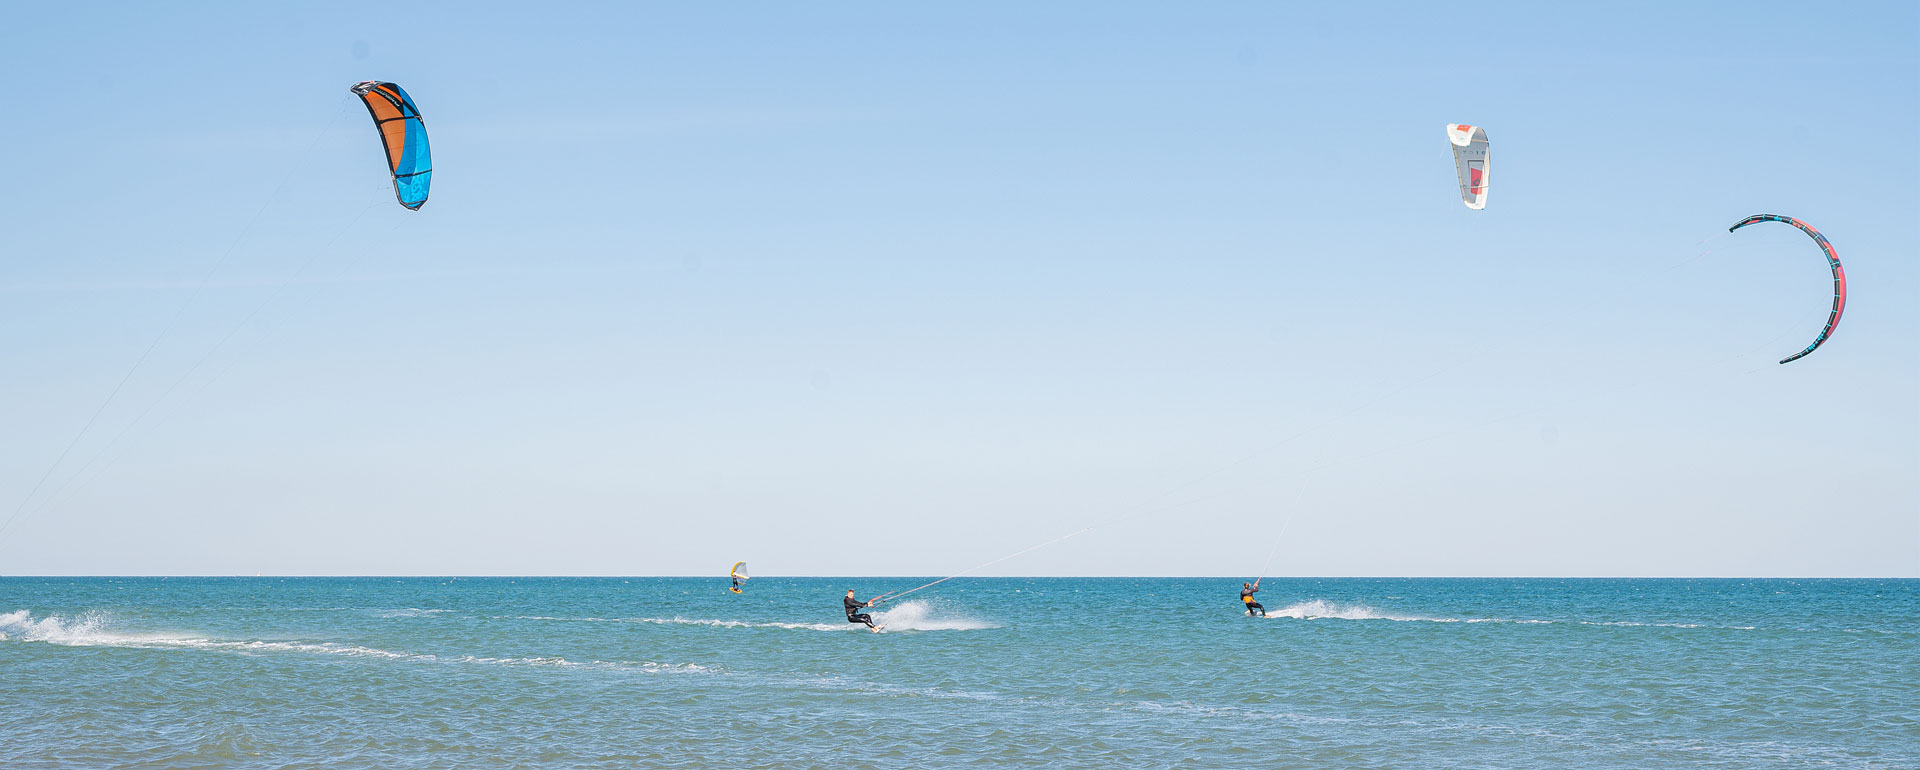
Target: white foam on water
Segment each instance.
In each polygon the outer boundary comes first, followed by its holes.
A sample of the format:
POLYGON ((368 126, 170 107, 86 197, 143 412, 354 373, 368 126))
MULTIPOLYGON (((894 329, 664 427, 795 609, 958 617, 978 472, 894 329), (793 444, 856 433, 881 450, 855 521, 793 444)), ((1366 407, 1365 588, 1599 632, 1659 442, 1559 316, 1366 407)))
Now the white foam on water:
POLYGON ((1399 614, 1383 612, 1365 604, 1355 603, 1341 603, 1315 599, 1293 604, 1281 609, 1268 611, 1267 617, 1315 620, 1329 619, 1350 620, 1367 620, 1414 621, 1442 623, 1465 623, 1470 624, 1487 623, 1529 625, 1550 625, 1560 621, 1541 619, 1517 619, 1486 617, 1470 618, 1399 614))
MULTIPOLYGON (((510 619, 568 622, 634 623, 661 625, 684 625, 720 628, 772 628, 794 630, 833 631, 867 630, 865 625, 850 623, 755 621, 680 617, 648 617, 626 618, 528 616, 514 616, 510 619)), ((892 630, 935 631, 958 630, 977 630, 999 628, 997 624, 969 617, 948 616, 938 612, 928 602, 916 600, 904 602, 892 609, 872 612, 875 622, 892 630)))
POLYGON ((910 687, 850 679, 843 677, 819 677, 819 678, 779 680, 784 684, 798 687, 892 697, 977 701, 999 701, 1005 698, 997 693, 930 687, 910 687))
POLYGON ((646 618, 618 619, 608 622, 629 622, 668 625, 694 625, 725 628, 773 628, 807 630, 836 631, 846 630, 846 624, 809 623, 799 622, 759 622, 711 619, 695 619, 676 617, 672 618, 646 618))
POLYGON ((1379 611, 1367 605, 1356 603, 1347 604, 1315 599, 1293 604, 1281 609, 1269 610, 1266 617, 1314 620, 1324 619, 1418 621, 1445 623, 1488 623, 1526 625, 1551 625, 1561 623, 1576 623, 1581 625, 1596 626, 1691 629, 1755 630, 1755 626, 1720 626, 1697 623, 1668 623, 1624 621, 1523 619, 1501 618, 1466 618, 1396 614, 1379 611))
POLYGON ((1459 618, 1452 618, 1400 615, 1385 613, 1363 604, 1344 604, 1315 599, 1290 605, 1284 608, 1268 611, 1267 617, 1313 620, 1327 619, 1450 622, 1461 622, 1459 618))
POLYGON ((1579 621, 1581 625, 1627 627, 1668 628, 1693 629, 1706 628, 1721 630, 1755 630, 1756 626, 1715 626, 1698 623, 1670 623, 1619 621, 1579 621))
POLYGON ((787 622, 759 622, 713 619, 687 618, 678 616, 669 618, 659 617, 617 618, 585 617, 521 616, 497 616, 493 619, 530 620, 564 622, 612 623, 670 625, 691 625, 730 628, 774 628, 836 631, 845 629, 839 624, 787 622))
POLYGON ((959 630, 980 630, 998 628, 997 624, 968 617, 944 616, 936 612, 935 608, 926 601, 912 600, 901 603, 891 609, 873 613, 875 622, 890 630, 936 631, 959 630))
POLYGON ((1151 700, 1124 702, 1116 706, 1136 711, 1185 715, 1212 720, 1229 719, 1284 721, 1305 724, 1348 724, 1354 720, 1338 717, 1325 717, 1302 714, 1294 712, 1258 710, 1235 706, 1201 704, 1186 700, 1165 703, 1151 700))
POLYGON ((399 609, 379 611, 377 616, 383 619, 430 617, 454 612, 452 610, 444 609, 403 608, 399 609))
POLYGON ((67 646, 143 646, 162 645, 186 640, 155 634, 131 634, 109 631, 106 616, 100 613, 89 613, 72 620, 65 620, 58 616, 49 616, 35 621, 29 611, 22 610, 0 614, 0 634, 11 640, 57 644, 67 646))
POLYGON ((243 654, 283 653, 332 655, 423 663, 452 663, 521 666, 583 666, 647 672, 704 672, 712 670, 694 663, 670 664, 654 662, 607 661, 575 662, 559 657, 522 657, 444 656, 427 653, 398 652, 343 643, 288 641, 238 641, 154 634, 127 633, 109 630, 109 619, 101 613, 89 613, 74 621, 67 621, 54 614, 36 621, 27 610, 0 614, 0 641, 38 642, 73 647, 110 647, 134 649, 180 649, 233 652, 243 654))
POLYGON ((470 664, 513 666, 547 666, 569 668, 589 668, 639 671, 651 673, 679 672, 694 673, 714 671, 710 668, 692 663, 670 664, 651 662, 607 661, 602 660, 582 661, 570 661, 558 656, 544 657, 491 657, 467 655, 458 657, 448 656, 420 655, 418 660, 470 664))
POLYGON ((407 658, 407 655, 353 645, 280 641, 227 641, 153 633, 129 633, 111 629, 109 619, 102 613, 87 613, 72 621, 53 614, 36 621, 27 610, 0 614, 0 632, 24 642, 36 642, 75 647, 111 647, 141 649, 195 649, 249 652, 293 652, 339 654, 366 657, 407 658))

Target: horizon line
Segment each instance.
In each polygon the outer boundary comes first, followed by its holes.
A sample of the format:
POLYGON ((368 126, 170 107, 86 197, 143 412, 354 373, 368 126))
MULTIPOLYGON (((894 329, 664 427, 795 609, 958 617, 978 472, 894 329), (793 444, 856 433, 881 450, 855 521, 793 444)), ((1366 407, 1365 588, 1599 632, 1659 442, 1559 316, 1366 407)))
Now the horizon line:
MULTIPOLYGON (((728 577, 705 574, 670 575, 556 574, 470 574, 307 574, 248 575, 240 574, 156 574, 152 575, 112 574, 70 575, 42 574, 0 575, 0 579, 311 579, 579 579, 701 579, 724 580, 728 577)), ((1913 580, 1920 581, 1920 576, 1855 575, 1851 576, 1685 575, 1646 576, 1564 575, 1367 575, 1324 576, 1261 576, 1258 580, 1913 580)), ((987 576, 963 576, 966 580, 1043 579, 1075 580, 1098 579, 1230 579, 1246 581, 1244 576, 1222 575, 991 575, 987 576)), ((797 574, 793 575, 757 575, 752 579, 765 579, 773 577, 811 579, 912 579, 940 577, 936 575, 822 575, 797 574)))

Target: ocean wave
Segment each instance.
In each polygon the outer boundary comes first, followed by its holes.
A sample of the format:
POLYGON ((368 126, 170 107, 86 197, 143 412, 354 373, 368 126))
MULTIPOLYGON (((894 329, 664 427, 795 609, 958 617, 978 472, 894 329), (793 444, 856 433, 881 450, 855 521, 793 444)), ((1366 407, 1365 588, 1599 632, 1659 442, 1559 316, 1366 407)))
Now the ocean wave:
POLYGON ((1200 704, 1189 700, 1166 702, 1145 700, 1119 703, 1113 707, 1134 711, 1161 714, 1175 714, 1212 720, 1225 719, 1282 721, 1303 724, 1341 724, 1353 722, 1349 718, 1317 716, 1285 711, 1274 711, 1251 709, 1237 706, 1200 704))
POLYGON ((784 685, 806 689, 835 691, 894 698, 923 698, 943 700, 986 701, 1003 701, 1005 697, 998 693, 955 689, 930 686, 926 687, 915 687, 865 681, 843 677, 817 677, 819 678, 774 680, 784 685))
POLYGON ((1705 628, 1720 630, 1756 630, 1755 626, 1720 626, 1698 623, 1669 623, 1625 621, 1578 621, 1580 625, 1601 626, 1632 627, 1665 628, 1694 629, 1705 628))
POLYGON ((378 617, 384 619, 430 617, 450 613, 454 610, 441 609, 404 608, 400 609, 383 610, 375 611, 378 617))
POLYGON ((0 614, 0 641, 36 642, 73 647, 111 647, 133 649, 177 649, 234 652, 244 654, 281 653, 331 655, 412 662, 523 666, 591 667, 646 672, 706 672, 714 669, 697 664, 620 661, 570 661, 558 656, 498 657, 400 652, 342 643, 323 642, 250 640, 224 640, 150 633, 133 633, 111 630, 109 618, 101 613, 90 613, 70 621, 53 614, 37 620, 26 610, 0 614))

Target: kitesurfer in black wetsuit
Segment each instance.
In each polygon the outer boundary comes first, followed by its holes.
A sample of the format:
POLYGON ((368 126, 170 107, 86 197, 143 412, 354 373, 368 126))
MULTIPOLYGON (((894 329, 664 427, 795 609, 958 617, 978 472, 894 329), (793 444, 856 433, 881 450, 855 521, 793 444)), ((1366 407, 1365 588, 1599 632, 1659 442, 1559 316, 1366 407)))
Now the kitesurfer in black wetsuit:
POLYGON ((875 600, 869 600, 863 603, 855 598, 853 589, 849 589, 843 599, 843 603, 848 623, 862 623, 876 632, 880 629, 873 621, 871 615, 858 611, 872 606, 875 600))
POLYGON ((1243 588, 1240 594, 1240 598, 1244 605, 1248 616, 1253 616, 1257 610, 1259 617, 1265 617, 1266 615, 1263 605, 1254 600, 1253 596, 1259 589, 1259 582, 1257 578, 1253 583, 1243 583, 1243 588))

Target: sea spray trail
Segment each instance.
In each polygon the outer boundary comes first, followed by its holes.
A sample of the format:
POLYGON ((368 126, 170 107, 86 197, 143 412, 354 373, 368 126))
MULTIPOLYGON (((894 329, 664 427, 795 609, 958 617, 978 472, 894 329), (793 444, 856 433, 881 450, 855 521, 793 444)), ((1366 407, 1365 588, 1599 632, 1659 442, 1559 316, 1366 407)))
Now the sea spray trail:
POLYGON ((571 661, 558 657, 495 657, 476 655, 446 655, 400 652, 341 643, 292 641, 232 640, 175 636, 157 633, 116 632, 107 630, 108 621, 101 613, 94 613, 72 623, 55 616, 35 619, 25 610, 0 614, 0 641, 37 642, 70 647, 106 647, 155 650, 196 650, 252 654, 279 653, 331 655, 424 663, 482 664, 490 665, 588 667, 623 670, 700 672, 709 670, 696 664, 666 664, 654 662, 614 661, 571 661))
MULTIPOLYGON (((864 626, 847 623, 756 621, 724 619, 678 617, 664 618, 654 617, 622 618, 528 616, 514 616, 513 619, 539 621, 611 623, 671 624, 723 628, 768 628, 798 630, 839 631, 866 630, 864 626)), ((965 631, 999 628, 998 624, 969 617, 951 616, 938 612, 929 602, 917 600, 904 602, 892 609, 875 613, 876 621, 886 625, 889 630, 942 631, 965 631)))
POLYGON ((612 623, 699 626, 715 628, 761 628, 795 630, 838 631, 851 630, 845 626, 823 623, 770 621, 762 622, 705 618, 665 617, 615 618, 580 617, 518 616, 512 619, 538 621, 550 621, 572 623, 612 623))
POLYGON ((924 600, 914 600, 899 603, 890 609, 874 613, 875 621, 890 631, 957 631, 982 630, 998 628, 997 624, 966 617, 949 617, 935 612, 932 605, 924 600))
POLYGON ((1452 622, 1459 622, 1459 618, 1443 618, 1383 613, 1365 605, 1336 603, 1323 600, 1311 600, 1293 604, 1283 608, 1269 611, 1266 618, 1314 619, 1371 620, 1452 622))
POLYGON ((1231 766, 1512 768, 1541 767, 1887 768, 1920 766, 1908 704, 1920 698, 1920 581, 1686 581, 1270 579, 1262 585, 1273 606, 1300 618, 1254 623, 1236 607, 1239 579, 983 579, 951 582, 936 596, 886 608, 901 633, 871 634, 842 622, 839 595, 874 578, 757 578, 748 596, 730 595, 723 579, 0 579, 1 766, 154 767, 256 767, 262 755, 282 764, 407 770, 511 765, 541 770, 594 766, 703 767, 833 764, 852 745, 873 761, 939 768, 976 766, 983 755, 1009 767, 1231 766))

